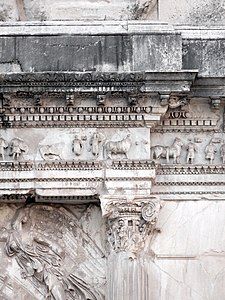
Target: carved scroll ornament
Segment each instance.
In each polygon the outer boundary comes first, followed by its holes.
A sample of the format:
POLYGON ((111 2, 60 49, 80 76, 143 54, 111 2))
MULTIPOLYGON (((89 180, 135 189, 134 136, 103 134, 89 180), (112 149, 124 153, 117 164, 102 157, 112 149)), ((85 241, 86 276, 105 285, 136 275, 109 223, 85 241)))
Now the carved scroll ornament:
POLYGON ((158 217, 160 209, 160 202, 156 199, 151 199, 147 200, 141 200, 129 202, 125 200, 118 200, 108 201, 102 205, 103 212, 103 216, 107 217, 107 224, 108 232, 107 230, 108 241, 111 250, 116 252, 125 251, 131 253, 135 255, 144 248, 147 237, 153 233, 158 217))

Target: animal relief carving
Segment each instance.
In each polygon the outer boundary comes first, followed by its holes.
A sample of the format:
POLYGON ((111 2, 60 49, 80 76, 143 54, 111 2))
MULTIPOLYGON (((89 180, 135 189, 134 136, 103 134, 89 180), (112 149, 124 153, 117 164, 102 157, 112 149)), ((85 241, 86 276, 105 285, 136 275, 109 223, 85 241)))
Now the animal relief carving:
POLYGON ((168 163, 170 162, 170 158, 173 158, 173 164, 180 163, 180 160, 181 150, 184 144, 183 143, 180 138, 175 138, 175 139, 172 145, 170 146, 164 146, 158 145, 151 147, 152 153, 152 157, 157 160, 162 158, 166 158, 166 162, 168 163))
POLYGON ((62 159, 61 153, 62 151, 62 147, 65 145, 62 143, 58 143, 56 144, 50 145, 46 145, 40 146, 40 150, 39 148, 42 158, 45 160, 53 160, 62 159))
POLYGON ((105 153, 106 158, 113 159, 113 156, 120 155, 124 155, 127 160, 128 158, 128 151, 130 150, 132 143, 130 136, 130 134, 128 134, 125 138, 119 141, 108 141, 105 145, 104 147, 105 153))

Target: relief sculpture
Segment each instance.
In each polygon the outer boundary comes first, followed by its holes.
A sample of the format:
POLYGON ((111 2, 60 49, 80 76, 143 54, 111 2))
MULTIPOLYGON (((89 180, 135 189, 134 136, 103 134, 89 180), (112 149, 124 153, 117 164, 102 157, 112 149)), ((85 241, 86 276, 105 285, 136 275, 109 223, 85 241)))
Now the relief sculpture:
POLYGON ((2 160, 5 160, 5 151, 7 147, 8 149, 8 143, 6 142, 4 138, 0 137, 0 155, 2 158, 2 160))
POLYGON ((221 146, 220 150, 220 154, 222 161, 223 164, 225 164, 225 144, 224 142, 221 146))
POLYGON ((119 141, 109 141, 106 143, 104 147, 105 153, 106 158, 113 159, 113 156, 120 154, 124 155, 127 160, 128 158, 128 151, 130 150, 132 143, 130 136, 130 134, 128 134, 125 138, 119 141))
POLYGON ((117 201, 110 203, 110 200, 106 205, 104 214, 109 219, 107 223, 108 227, 107 235, 108 233, 108 241, 111 248, 110 249, 116 252, 127 251, 135 255, 144 247, 147 237, 154 231, 155 227, 158 217, 161 206, 159 201, 152 200, 154 201, 148 201, 144 203, 137 201, 139 202, 130 203, 121 201, 117 201))
POLYGON ((75 153, 76 156, 80 156, 82 154, 83 150, 83 142, 88 138, 84 135, 82 135, 76 134, 73 141, 73 148, 72 148, 74 153, 75 153))
POLYGON ((15 160, 16 160, 23 156, 22 155, 27 153, 28 151, 28 147, 22 139, 18 138, 13 138, 15 139, 12 139, 9 145, 10 150, 10 154, 9 155, 15 160))
POLYGON ((215 158, 215 154, 217 151, 216 147, 213 143, 212 139, 206 147, 205 150, 205 159, 210 161, 208 162, 211 164, 212 164, 215 158))
POLYGON ((94 156, 98 156, 100 152, 100 147, 102 143, 103 143, 105 138, 103 134, 99 133, 94 133, 92 139, 91 137, 90 144, 92 153, 94 156))
MULTIPOLYGON (((98 283, 93 287, 90 278, 97 283, 100 272, 101 266, 100 261, 102 256, 101 251, 86 233, 82 229, 75 216, 69 211, 63 208, 59 209, 46 205, 31 205, 18 208, 10 223, 10 228, 4 228, 0 231, 0 235, 1 240, 5 239, 5 251, 8 257, 16 260, 21 270, 21 277, 16 279, 24 286, 31 283, 41 295, 34 295, 27 299, 39 299, 43 297, 46 299, 63 300, 67 299, 94 300, 99 300, 104 299, 102 292, 98 288, 98 283), (82 277, 77 271, 79 258, 79 247, 83 247, 78 243, 87 243, 93 250, 87 249, 86 254, 89 260, 86 264, 92 264, 91 260, 96 259, 95 267, 92 267, 92 271, 96 270, 96 274, 85 274, 87 271, 83 271, 82 277), (95 257, 90 256, 91 252, 95 257), (66 240, 70 242, 65 244, 66 240), (74 261, 75 257, 77 261, 74 261)), ((88 269, 84 262, 84 270, 88 270, 88 269)), ((84 259, 84 250, 82 254, 84 259)))
POLYGON ((46 145, 40 146, 40 150, 39 148, 42 158, 45 160, 49 160, 62 159, 61 150, 63 146, 63 144, 62 143, 59 143, 51 145, 46 145))
POLYGON ((172 145, 170 146, 165 146, 157 145, 151 148, 153 152, 152 151, 153 159, 157 160, 161 158, 166 158, 166 162, 168 163, 170 162, 170 158, 173 158, 173 163, 180 163, 180 160, 181 150, 184 144, 183 143, 180 138, 175 138, 175 139, 172 145))
POLYGON ((186 147, 187 149, 187 158, 186 160, 187 164, 193 164, 195 157, 195 153, 197 152, 197 148, 195 144, 196 143, 194 143, 190 141, 187 145, 186 147))

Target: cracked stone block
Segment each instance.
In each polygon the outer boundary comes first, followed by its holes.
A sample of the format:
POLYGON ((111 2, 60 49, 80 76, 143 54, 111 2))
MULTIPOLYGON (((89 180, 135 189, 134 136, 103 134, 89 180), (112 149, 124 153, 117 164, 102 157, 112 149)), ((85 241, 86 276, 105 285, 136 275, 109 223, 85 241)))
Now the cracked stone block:
POLYGON ((224 16, 225 12, 225 0, 198 0, 194 1, 184 0, 159 0, 159 20, 164 21, 175 24, 203 25, 225 25, 225 20, 224 16))
POLYGON ((183 40, 183 68, 195 69, 199 69, 199 75, 206 76, 225 76, 225 60, 224 56, 225 48, 225 39, 204 40, 183 40))
POLYGON ((17 59, 21 64, 23 71, 65 71, 69 70, 74 71, 124 71, 129 70, 130 62, 130 53, 131 49, 129 37, 123 36, 81 36, 65 37, 17 37, 17 59))
POLYGON ((225 224, 225 220, 223 216, 223 211, 225 207, 225 203, 213 201, 186 201, 182 202, 166 202, 161 210, 157 226, 160 229, 161 233, 157 235, 150 249, 159 257, 169 256, 174 257, 188 257, 197 258, 206 254, 213 256, 216 253, 222 253, 225 248, 225 238, 223 232, 225 224))

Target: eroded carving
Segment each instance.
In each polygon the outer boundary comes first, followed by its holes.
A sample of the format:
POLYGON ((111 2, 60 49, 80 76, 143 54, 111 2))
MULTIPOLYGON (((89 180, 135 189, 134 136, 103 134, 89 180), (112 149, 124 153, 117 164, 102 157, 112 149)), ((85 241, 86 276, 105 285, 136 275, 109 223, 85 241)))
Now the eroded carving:
POLYGON ((191 141, 187 144, 186 148, 187 150, 187 155, 186 162, 187 164, 191 163, 189 164, 193 164, 195 158, 195 154, 197 151, 197 147, 194 142, 191 142, 191 141))
POLYGON ((80 156, 82 154, 83 150, 83 142, 86 141, 87 138, 86 135, 82 134, 76 134, 73 141, 73 145, 72 149, 76 156, 80 156))
POLYGON ((222 161, 223 164, 225 164, 225 143, 223 143, 220 148, 220 154, 222 161))
POLYGON ((29 149, 25 142, 21 139, 19 138, 15 138, 13 139, 12 139, 9 145, 10 151, 9 155, 15 160, 16 160, 23 156, 22 155, 27 153, 29 149))
POLYGON ((61 155, 63 145, 62 143, 59 143, 51 145, 46 145, 40 146, 40 150, 39 148, 42 158, 45 160, 58 160, 62 159, 62 153, 61 155))
MULTIPOLYGON (((3 228, 0 233, 1 235, 1 240, 5 239, 5 250, 7 255, 11 258, 16 260, 21 269, 21 278, 17 278, 18 283, 26 284, 27 279, 37 289, 41 296, 47 299, 62 300, 68 299, 95 300, 104 299, 102 292, 100 290, 100 276, 102 267, 100 261, 95 261, 96 269, 92 267, 92 271, 96 270, 96 274, 87 274, 83 271, 82 276, 77 272, 78 266, 73 260, 77 259, 79 262, 79 257, 77 253, 78 249, 86 243, 91 247, 95 257, 90 257, 90 259, 100 259, 101 255, 101 251, 95 243, 82 229, 76 217, 70 212, 65 209, 54 208, 46 205, 32 205, 30 206, 20 207, 15 213, 10 223, 10 229, 3 228), (71 245, 67 243, 67 248, 65 247, 63 236, 66 235, 66 239, 70 241, 71 245), (92 277, 93 283, 89 282, 92 277), (72 244, 73 249, 70 249, 72 244), (76 265, 71 265, 72 262, 76 265)), ((87 213, 91 213, 91 206, 87 213)), ((36 296, 31 299, 38 299, 36 296)), ((90 256, 90 250, 87 250, 90 256)), ((83 262, 84 266, 85 271, 85 262, 83 262)))
POLYGON ((119 154, 124 155, 127 160, 128 158, 128 151, 130 150, 132 143, 130 136, 130 134, 128 134, 125 138, 119 141, 109 141, 105 144, 104 149, 106 158, 108 158, 113 159, 113 155, 115 155, 115 156, 119 154))
POLYGON ((2 158, 2 160, 5 160, 5 151, 7 147, 8 149, 8 144, 4 138, 0 137, 0 155, 2 158))
POLYGON ((90 141, 91 150, 93 155, 97 157, 98 155, 99 157, 100 150, 100 146, 101 146, 105 139, 105 136, 101 133, 96 133, 98 132, 94 133, 90 141))
POLYGON ((110 201, 110 198, 104 205, 102 200, 103 216, 107 217, 108 232, 107 232, 110 249, 117 252, 122 251, 130 252, 134 254, 142 250, 145 245, 145 242, 147 238, 154 230, 157 221, 160 208, 160 204, 158 200, 153 198, 148 200, 135 200, 130 202, 128 201, 119 199, 110 201))
POLYGON ((173 163, 179 163, 180 161, 181 150, 184 144, 183 143, 180 138, 175 138, 175 139, 172 145, 170 146, 163 146, 157 145, 152 147, 151 146, 153 159, 155 159, 157 160, 161 158, 166 158, 167 164, 168 162, 169 164, 171 156, 173 159, 173 163))
POLYGON ((210 161, 208 162, 211 164, 212 164, 215 158, 215 154, 217 151, 216 147, 213 143, 212 139, 206 147, 205 150, 205 159, 210 161))

